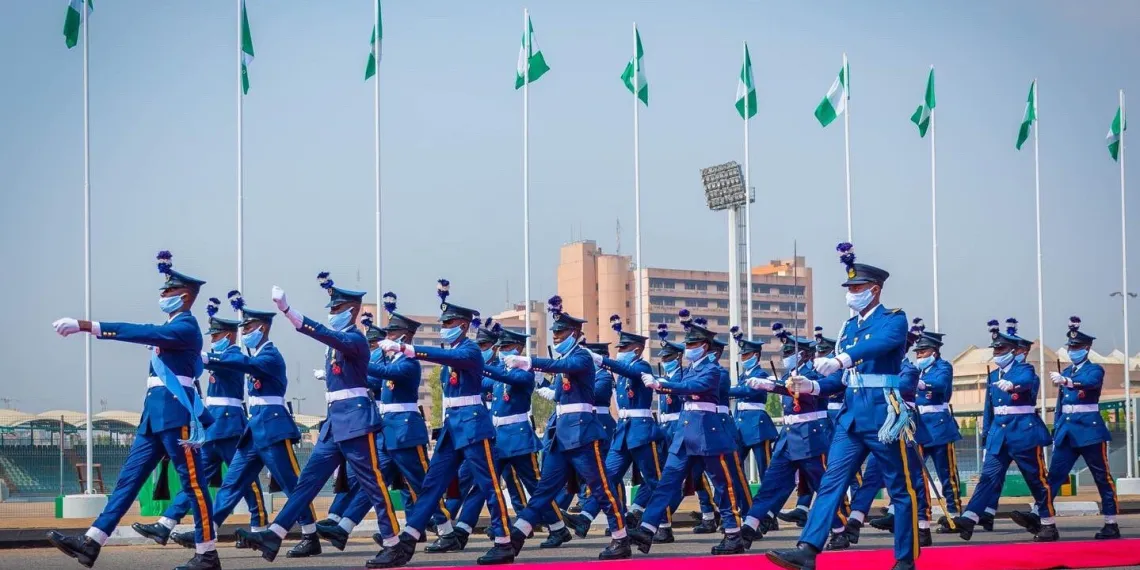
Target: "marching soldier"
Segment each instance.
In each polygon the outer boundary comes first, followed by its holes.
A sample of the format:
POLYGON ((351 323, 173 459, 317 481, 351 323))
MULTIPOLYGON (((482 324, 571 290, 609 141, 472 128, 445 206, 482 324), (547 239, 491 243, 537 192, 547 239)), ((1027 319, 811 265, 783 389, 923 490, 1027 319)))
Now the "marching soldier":
POLYGON ((213 416, 206 410, 194 385, 203 368, 200 354, 204 342, 197 321, 190 311, 204 281, 173 270, 171 252, 161 250, 157 257, 158 270, 165 278, 158 301, 159 309, 169 317, 161 325, 91 321, 63 318, 53 322, 53 328, 63 338, 82 331, 100 339, 115 340, 150 347, 150 374, 140 424, 116 485, 103 511, 84 535, 67 536, 53 530, 47 534, 50 543, 88 568, 92 567, 108 537, 131 507, 141 487, 163 457, 168 457, 176 469, 183 489, 188 489, 195 526, 196 555, 183 568, 190 570, 220 570, 207 476, 197 449, 206 441, 206 430, 213 424, 213 416))
POLYGON ((983 428, 986 432, 985 456, 979 481, 962 515, 953 519, 962 539, 969 540, 980 519, 978 511, 995 503, 1010 462, 1016 462, 1035 500, 1037 512, 1044 514, 1038 520, 1034 540, 1038 542, 1056 541, 1060 538, 1054 522, 1053 497, 1047 482, 1042 448, 1052 443, 1050 433, 1034 407, 1039 386, 1038 376, 1030 364, 1015 362, 1015 350, 1022 344, 1013 327, 1003 333, 997 320, 991 320, 988 324, 991 333, 994 364, 998 367, 989 373, 987 395, 983 418, 983 428))
MULTIPOLYGON (((615 385, 615 379, 612 373, 600 367, 596 367, 594 389, 594 404, 596 417, 602 425, 606 435, 603 441, 603 454, 608 455, 610 442, 616 432, 617 426, 616 421, 610 411, 610 407, 615 385)), ((580 482, 579 488, 576 494, 568 489, 561 491, 557 502, 563 513, 563 520, 568 513, 579 514, 589 495, 589 488, 584 482, 580 482), (578 501, 572 508, 569 502, 576 496, 578 501)), ((583 342, 582 346, 592 353, 610 357, 609 343, 595 343, 583 342)), ((624 504, 624 485, 618 485, 617 490, 619 495, 618 500, 624 504)))
POLYGON ((919 555, 916 482, 920 480, 917 455, 909 445, 912 441, 910 411, 903 399, 903 393, 914 393, 915 386, 903 386, 898 375, 906 352, 907 318, 901 309, 885 309, 879 302, 889 272, 866 264, 856 264, 852 244, 842 243, 837 248, 846 271, 847 306, 857 314, 846 322, 838 340, 836 357, 815 359, 813 367, 823 380, 793 379, 789 391, 821 396, 845 389, 844 407, 840 410, 834 435, 828 454, 828 466, 796 549, 772 550, 767 557, 785 569, 815 568, 815 559, 827 540, 835 513, 846 495, 847 489, 868 454, 875 456, 882 466, 896 515, 894 538, 895 570, 912 570, 919 555), (833 374, 838 370, 846 371, 838 381, 833 374))
POLYGON ((914 346, 915 364, 919 372, 917 402, 919 417, 928 435, 927 441, 920 442, 924 460, 928 457, 932 460, 942 489, 941 493, 947 504, 948 512, 945 517, 953 518, 961 512, 960 487, 955 447, 955 442, 962 439, 957 423, 952 414, 950 404, 953 388, 953 366, 941 357, 944 334, 924 330, 914 346))
MULTIPOLYGON (((220 486, 222 465, 229 465, 237 450, 239 438, 245 432, 247 421, 244 405, 245 373, 207 362, 204 367, 211 373, 204 403, 215 422, 206 430, 206 441, 200 452, 208 480, 216 487, 220 486)), ((157 522, 149 524, 133 523, 131 529, 161 545, 166 545, 176 524, 191 508, 193 500, 189 491, 182 487, 157 522)), ((237 341, 237 335, 241 322, 216 317, 221 301, 211 297, 207 306, 209 325, 207 333, 211 338, 211 353, 225 354, 228 358, 239 357, 243 352, 237 341)), ((246 488, 241 497, 246 502, 251 518, 250 525, 253 530, 262 530, 268 523, 259 482, 255 479, 246 488)), ((184 546, 193 548, 195 543, 193 533, 187 533, 184 546)), ((215 521, 218 512, 215 508, 215 521)))
MULTIPOLYGON (((301 472, 292 493, 268 530, 255 533, 239 530, 238 535, 270 562, 274 560, 289 529, 302 517, 312 514, 311 502, 338 467, 344 465, 354 476, 355 481, 370 500, 376 512, 379 531, 383 536, 391 536, 398 525, 386 482, 379 463, 376 432, 381 429, 381 421, 367 383, 370 354, 368 342, 356 325, 364 293, 336 287, 326 271, 318 274, 318 283, 329 294, 327 327, 303 315, 289 304, 285 292, 277 286, 273 286, 271 299, 297 331, 327 346, 325 361, 327 416, 309 459, 301 472)), ((319 546, 319 541, 313 533, 311 540, 319 546)))
POLYGON ((771 460, 773 443, 780 437, 766 410, 768 391, 755 389, 748 385, 748 380, 754 378, 765 379, 768 375, 759 359, 762 354, 763 342, 746 340, 742 331, 734 326, 730 332, 740 347, 740 356, 742 367, 742 373, 739 377, 738 384, 730 390, 730 396, 736 400, 736 423, 742 445, 740 453, 743 462, 747 465, 750 455, 754 455, 757 463, 758 474, 762 478, 771 460))
MULTIPOLYGON (((809 484, 807 474, 800 470, 797 474, 797 504, 792 510, 776 512, 776 518, 781 521, 795 523, 800 529, 805 525, 814 493, 809 484)), ((814 326, 814 344, 816 348, 816 357, 830 357, 834 354, 835 340, 823 337, 823 326, 814 326)), ((838 392, 827 397, 827 408, 829 421, 833 427, 839 411, 842 407, 843 392, 838 392)), ((861 483, 861 474, 857 473, 855 489, 861 483)), ((853 517, 848 517, 849 526, 853 517)), ((854 542, 858 541, 857 533, 854 542)), ((861 517, 857 523, 861 525, 861 517)))

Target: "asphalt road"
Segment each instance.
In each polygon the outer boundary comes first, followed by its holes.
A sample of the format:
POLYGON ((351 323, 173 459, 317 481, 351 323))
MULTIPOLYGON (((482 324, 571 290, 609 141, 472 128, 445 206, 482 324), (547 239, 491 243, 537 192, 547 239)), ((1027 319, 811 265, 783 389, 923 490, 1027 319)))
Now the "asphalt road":
MULTIPOLYGON (((359 568, 379 550, 369 539, 354 539, 343 553, 325 545, 325 554, 307 559, 287 559, 283 551, 293 544, 286 543, 281 554, 271 566, 258 555, 248 550, 237 550, 229 543, 218 544, 225 569, 280 568, 359 568)), ((107 547, 102 553, 95 568, 144 568, 149 569, 172 568, 187 561, 192 553, 172 544, 168 546, 131 546, 107 547)), ((518 562, 586 561, 595 560, 598 553, 609 541, 601 535, 601 529, 596 527, 597 536, 582 540, 576 539, 559 549, 543 550, 536 548, 541 536, 530 541, 519 557, 518 562)), ((0 549, 0 569, 73 570, 81 567, 72 559, 52 548, 0 549)), ((719 535, 693 535, 688 527, 675 530, 676 543, 655 545, 647 558, 658 558, 708 555, 711 547, 719 541, 719 535)), ((452 554, 425 554, 421 549, 408 567, 451 566, 468 566, 491 546, 484 535, 472 539, 465 551, 452 554)), ((1063 540, 1090 540, 1103 523, 1101 516, 1086 517, 1066 517, 1058 520, 1063 540)), ((977 532, 970 544, 979 543, 1030 541, 1031 536, 1007 519, 999 519, 994 532, 977 532)), ((796 541, 799 531, 786 525, 783 530, 770 534, 754 545, 748 556, 761 554, 768 549, 791 547, 796 541)), ((889 548, 892 544, 890 534, 865 527, 858 548, 889 548)), ((1140 537, 1140 515, 1124 515, 1118 521, 1125 537, 1140 537)), ((935 545, 960 546, 964 544, 957 536, 934 534, 935 545)), ((635 550, 634 557, 644 557, 635 550)))

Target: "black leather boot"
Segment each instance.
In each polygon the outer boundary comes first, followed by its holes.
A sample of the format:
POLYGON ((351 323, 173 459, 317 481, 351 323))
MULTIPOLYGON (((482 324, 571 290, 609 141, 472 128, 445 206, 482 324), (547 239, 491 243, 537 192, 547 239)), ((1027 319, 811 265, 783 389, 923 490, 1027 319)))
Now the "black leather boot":
POLYGON ((896 560, 894 566, 892 566, 892 570, 915 570, 916 566, 915 562, 911 560, 896 560))
POLYGON ((171 530, 162 524, 156 523, 147 524, 135 523, 130 526, 135 531, 144 537, 152 540, 158 544, 164 546, 167 544, 171 530))
POLYGON ((712 547, 711 554, 716 555, 725 555, 742 554, 746 550, 744 541, 741 537, 740 532, 734 533, 726 533, 719 544, 712 547))
POLYGON ((776 516, 779 520, 790 523, 795 523, 800 528, 805 526, 808 512, 798 508, 794 508, 791 510, 778 512, 776 516))
POLYGON ((851 544, 846 532, 836 532, 831 534, 828 542, 825 546, 825 550, 831 551, 836 550, 844 550, 850 548, 851 544))
POLYGON ((937 526, 934 532, 940 534, 946 534, 955 533, 957 529, 952 529, 950 526, 950 519, 946 516, 941 516, 937 522, 937 526))
POLYGON ((715 519, 701 519, 698 524, 693 527, 692 532, 695 534, 711 534, 717 532, 718 526, 715 519))
POLYGON ((759 524, 758 528, 762 534, 766 534, 778 530, 778 523, 775 518, 765 515, 759 519, 759 524))
POLYGON ((328 542, 339 551, 344 551, 350 534, 338 524, 327 525, 322 522, 316 524, 317 530, 317 535, 322 539, 328 542))
POLYGON ((50 543, 62 552, 75 559, 82 565, 88 568, 92 567, 98 557, 101 550, 101 545, 85 535, 75 536, 66 536, 56 531, 48 531, 47 536, 50 543))
POLYGON ((277 534, 270 530, 255 532, 245 529, 238 529, 235 534, 243 540, 250 548, 260 552, 262 556, 266 561, 270 562, 274 561, 281 547, 281 539, 277 534))
POLYGON ((643 513, 640 511, 627 511, 625 518, 626 526, 632 528, 640 526, 641 521, 643 513))
POLYGON ((816 558, 820 551, 813 546, 804 542, 800 542, 795 549, 782 549, 769 551, 766 555, 769 560, 776 565, 789 570, 815 570, 816 566, 816 558))
POLYGON ((753 542, 762 539, 763 535, 759 530, 754 529, 747 524, 743 524, 740 529, 741 538, 745 546, 746 550, 751 548, 753 542))
POLYGON ((318 555, 322 552, 320 543, 317 532, 309 534, 303 534, 300 542, 287 552, 287 558, 304 558, 318 555))
POLYGON ((193 531, 188 532, 171 532, 169 536, 169 540, 184 548, 191 549, 196 549, 196 539, 193 531))
POLYGON ((586 538, 588 534, 591 524, 591 520, 586 516, 582 514, 567 514, 564 518, 565 524, 580 538, 586 538))
POLYGON ((995 516, 992 514, 984 513, 979 516, 979 525, 986 531, 991 532, 994 530, 995 516))
POLYGON ((425 552, 432 553, 443 553, 461 551, 464 549, 469 539, 469 533, 461 528, 455 527, 452 532, 441 536, 425 548, 425 552))
POLYGON ((516 552, 511 543, 495 543, 487 553, 477 559, 477 565, 494 565, 509 564, 515 562, 516 552))
POLYGON ((654 533, 644 527, 628 527, 628 539, 641 553, 645 554, 649 553, 652 545, 654 533))
POLYGON ((970 519, 964 516, 958 516, 953 519, 954 524, 960 537, 964 540, 969 541, 971 538, 977 523, 970 519))
POLYGON ((1059 540, 1059 533, 1055 524, 1045 524, 1040 526, 1039 530, 1034 537, 1034 542, 1054 542, 1059 540))
POLYGON ((187 564, 176 567, 176 570, 221 570, 220 560, 216 550, 204 553, 196 554, 190 559, 187 564))
POLYGON ((1028 532, 1036 535, 1041 529, 1040 516, 1035 513, 1018 511, 1013 511, 1010 516, 1011 520, 1016 524, 1024 529, 1028 532))
POLYGON ((612 539, 610 543, 598 556, 599 560, 610 560, 627 559, 632 556, 632 552, 629 537, 618 539, 612 539))
POLYGON ((929 528, 923 529, 918 529, 919 545, 921 547, 927 547, 932 546, 932 534, 929 528))
POLYGON ((538 546, 543 549, 556 548, 572 540, 573 536, 568 527, 564 527, 557 530, 550 531, 548 538, 538 546))
POLYGON ((848 519, 844 533, 847 537, 849 543, 852 545, 858 544, 860 537, 861 529, 863 525, 861 521, 853 519, 848 519))
POLYGON ((399 536, 399 542, 395 545, 391 547, 385 547, 375 556, 366 562, 366 567, 371 569, 380 568, 392 568, 406 565, 412 558, 415 552, 417 543, 417 539, 406 533, 402 532, 399 536))
POLYGON ((668 527, 659 527, 653 538, 653 542, 656 544, 666 544, 673 543, 675 540, 672 529, 668 527))
POLYGON ((1117 523, 1106 523, 1101 530, 1097 532, 1094 538, 1098 540, 1117 539, 1121 538, 1119 527, 1117 523))
POLYGON ((890 532, 893 534, 894 530, 894 514, 888 514, 884 516, 870 520, 869 523, 873 528, 890 532))

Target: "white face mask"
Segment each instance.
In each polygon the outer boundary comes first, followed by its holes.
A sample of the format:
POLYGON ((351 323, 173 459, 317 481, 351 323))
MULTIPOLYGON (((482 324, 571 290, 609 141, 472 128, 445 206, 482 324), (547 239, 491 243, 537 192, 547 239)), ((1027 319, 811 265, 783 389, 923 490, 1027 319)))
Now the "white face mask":
POLYGON ((858 293, 854 293, 848 290, 846 294, 846 303, 849 308, 857 312, 861 312, 866 309, 874 298, 874 293, 872 288, 870 288, 858 293))
POLYGON ((799 362, 798 355, 794 354, 793 355, 785 357, 783 359, 784 368, 787 370, 792 370, 797 366, 799 362))

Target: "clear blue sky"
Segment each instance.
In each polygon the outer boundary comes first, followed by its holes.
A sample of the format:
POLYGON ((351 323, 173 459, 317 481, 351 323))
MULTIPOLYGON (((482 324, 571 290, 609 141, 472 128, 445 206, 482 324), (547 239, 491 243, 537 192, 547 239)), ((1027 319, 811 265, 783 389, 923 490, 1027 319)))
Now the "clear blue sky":
MULTIPOLYGON (((528 5, 551 72, 531 89, 531 183, 533 296, 541 300, 553 292, 558 245, 580 235, 613 251, 618 218, 627 254, 633 243, 632 102, 618 77, 632 49, 631 23, 637 21, 644 42, 652 105, 641 113, 643 260, 650 266, 714 269, 725 267, 725 216, 705 210, 698 169, 742 156, 742 124, 733 107, 743 39, 752 47, 760 110, 752 124, 753 250, 755 263, 791 254, 793 239, 816 271, 817 319, 833 333, 845 315, 834 244, 845 236, 842 126, 821 129, 811 114, 848 52, 852 69, 851 143, 856 249, 860 259, 891 270, 885 302, 932 322, 929 145, 907 120, 919 102, 929 64, 936 64, 941 311, 950 353, 986 339, 985 320, 1018 316, 1027 336, 1037 336, 1032 146, 1018 153, 1013 146, 1030 79, 1039 78, 1046 335, 1058 345, 1069 314, 1080 314, 1102 353, 1123 344, 1120 303, 1107 295, 1121 288, 1119 181, 1103 140, 1123 87, 1140 109, 1140 39, 1129 24, 1140 18, 1140 4, 1126 1, 884 2, 702 2, 625 2, 537 0, 528 5)), ((203 296, 222 295, 236 284, 236 1, 101 0, 91 20, 90 100, 94 317, 103 320, 158 321, 153 253, 170 248, 177 268, 210 280, 203 296)), ((454 301, 490 312, 521 296, 521 94, 512 89, 524 5, 507 2, 386 2, 381 101, 384 208, 384 288, 398 292, 405 312, 433 312, 435 278, 450 278, 454 301)), ((245 109, 246 299, 267 309, 270 285, 283 285, 298 309, 323 319, 322 296, 313 276, 327 269, 341 285, 374 290, 372 84, 362 81, 373 5, 369 0, 318 2, 247 0, 256 52, 245 109)), ((6 395, 21 409, 82 408, 83 341, 55 337, 51 320, 83 314, 81 52, 66 49, 61 32, 67 1, 8 0, 0 28, 0 186, 3 190, 0 309, 10 323, 0 348, 6 395)), ((96 395, 115 409, 138 409, 147 359, 139 347, 97 341, 94 356, 96 395)), ((310 375, 323 349, 280 324, 273 333, 310 412, 318 410, 322 387, 310 375)), ((1140 291, 1140 224, 1129 237, 1135 291, 1140 291)), ((1140 312, 1134 313, 1132 352, 1140 350, 1140 312)))

